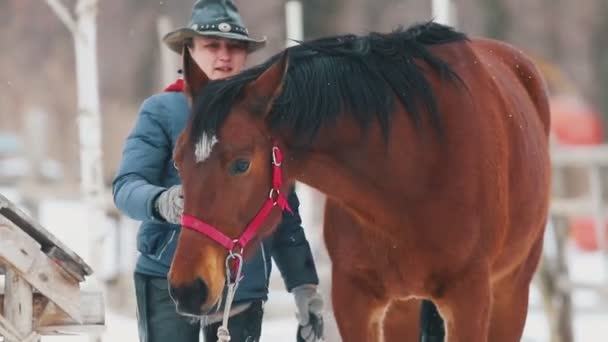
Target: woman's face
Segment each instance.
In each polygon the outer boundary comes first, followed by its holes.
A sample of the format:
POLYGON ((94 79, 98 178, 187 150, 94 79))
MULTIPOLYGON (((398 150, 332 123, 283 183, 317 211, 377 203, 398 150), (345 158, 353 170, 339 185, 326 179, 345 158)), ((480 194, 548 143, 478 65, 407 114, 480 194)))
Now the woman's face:
POLYGON ((218 79, 228 77, 236 74, 241 71, 245 64, 248 55, 246 42, 237 40, 215 37, 194 36, 192 43, 192 47, 189 48, 191 56, 210 79, 218 79))

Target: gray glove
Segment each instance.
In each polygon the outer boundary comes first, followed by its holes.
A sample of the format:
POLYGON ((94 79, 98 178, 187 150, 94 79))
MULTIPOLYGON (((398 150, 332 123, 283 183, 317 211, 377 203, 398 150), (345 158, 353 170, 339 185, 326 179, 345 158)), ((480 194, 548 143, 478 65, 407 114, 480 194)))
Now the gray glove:
POLYGON ((181 218, 183 211, 183 201, 182 185, 175 185, 162 192, 157 198, 155 202, 155 207, 157 212, 161 217, 161 218, 170 223, 177 224, 181 224, 181 218))
POLYGON ((323 321, 322 316, 323 300, 317 290, 317 286, 313 284, 307 284, 296 287, 292 290, 295 299, 297 310, 296 316, 299 323, 297 341, 314 342, 323 340, 323 321))

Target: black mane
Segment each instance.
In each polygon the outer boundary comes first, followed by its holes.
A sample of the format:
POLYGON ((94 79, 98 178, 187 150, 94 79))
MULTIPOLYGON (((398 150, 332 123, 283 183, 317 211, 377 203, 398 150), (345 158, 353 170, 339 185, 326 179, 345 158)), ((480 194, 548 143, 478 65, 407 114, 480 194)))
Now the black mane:
MULTIPOLYGON (((309 144, 323 124, 334 120, 341 113, 350 113, 364 128, 375 119, 379 121, 386 137, 394 107, 395 95, 409 113, 416 124, 420 121, 420 113, 424 110, 430 113, 433 126, 441 133, 441 122, 433 92, 421 68, 414 62, 421 59, 444 79, 459 79, 446 62, 430 53, 427 47, 431 45, 467 40, 465 35, 446 26, 430 22, 413 26, 406 30, 400 28, 388 34, 372 33, 366 36, 346 35, 319 39, 288 48, 289 67, 285 77, 282 92, 275 102, 268 117, 268 121, 272 130, 289 129, 302 144, 309 144)), ((192 141, 198 141, 203 133, 215 135, 230 112, 231 106, 240 98, 243 87, 253 80, 280 58, 281 54, 277 54, 262 64, 225 79, 212 81, 199 92, 193 107, 192 124, 192 141)))

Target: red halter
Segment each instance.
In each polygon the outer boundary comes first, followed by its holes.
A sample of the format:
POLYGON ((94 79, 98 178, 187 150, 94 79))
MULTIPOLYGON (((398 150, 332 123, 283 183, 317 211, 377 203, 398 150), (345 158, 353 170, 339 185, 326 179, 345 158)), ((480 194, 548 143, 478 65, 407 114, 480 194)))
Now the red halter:
POLYGON ((268 198, 256 215, 237 239, 232 239, 214 227, 193 216, 186 214, 182 215, 181 223, 183 227, 194 230, 208 237, 228 250, 230 255, 235 254, 242 254, 243 250, 248 243, 253 239, 261 225, 270 213, 273 208, 278 205, 281 210, 293 213, 284 195, 280 191, 282 184, 282 176, 281 167, 283 158, 281 151, 275 142, 273 143, 272 152, 272 186, 270 190, 268 198))

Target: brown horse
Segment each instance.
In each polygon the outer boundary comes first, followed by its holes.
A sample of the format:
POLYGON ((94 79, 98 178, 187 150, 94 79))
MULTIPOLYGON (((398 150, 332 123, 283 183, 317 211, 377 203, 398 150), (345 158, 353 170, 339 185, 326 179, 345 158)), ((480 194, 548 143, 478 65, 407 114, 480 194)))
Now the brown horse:
POLYGON ((280 194, 297 180, 313 186, 328 196, 327 216, 344 215, 357 224, 355 230, 328 224, 325 233, 341 243, 328 246, 334 269, 332 299, 343 341, 380 341, 380 327, 387 308, 393 301, 414 298, 432 299, 445 321, 448 341, 520 341, 527 313, 529 285, 539 259, 548 205, 550 177, 548 150, 549 110, 543 81, 531 61, 518 50, 497 41, 470 38, 445 26, 429 23, 391 33, 327 38, 292 47, 259 66, 226 80, 208 81, 186 53, 184 63, 186 81, 193 104, 193 115, 174 152, 184 187, 185 210, 182 230, 169 276, 171 290, 177 302, 193 301, 203 314, 218 302, 224 285, 226 257, 245 248, 245 254, 278 224, 281 209, 287 209, 280 194), (191 296, 193 286, 203 283, 204 295, 191 296))

